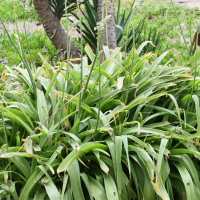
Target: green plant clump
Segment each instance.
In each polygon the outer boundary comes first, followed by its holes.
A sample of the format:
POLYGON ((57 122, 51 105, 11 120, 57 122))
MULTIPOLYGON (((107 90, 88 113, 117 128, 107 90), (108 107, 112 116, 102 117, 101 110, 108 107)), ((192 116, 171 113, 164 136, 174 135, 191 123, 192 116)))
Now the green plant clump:
MULTIPOLYGON (((0 87, 1 100, 0 141, 1 146, 0 155, 0 188, 1 199, 17 199, 21 200, 28 199, 72 199, 76 200, 99 199, 109 200, 114 199, 124 200, 139 199, 137 200, 148 199, 154 200, 159 198, 169 200, 186 198, 192 200, 200 198, 200 184, 199 179, 200 169, 198 163, 200 159, 199 146, 199 127, 200 123, 199 116, 199 99, 200 93, 192 90, 198 88, 200 78, 197 68, 195 71, 196 54, 182 67, 172 67, 168 62, 161 66, 160 63, 170 51, 167 51, 150 63, 149 59, 154 55, 150 53, 139 56, 139 53, 148 42, 144 42, 134 53, 133 69, 129 70, 133 56, 133 49, 126 57, 126 62, 122 52, 118 49, 111 51, 105 46, 104 51, 106 59, 101 65, 89 46, 84 47, 87 54, 82 60, 83 72, 83 90, 79 90, 81 74, 80 66, 71 64, 72 68, 63 62, 56 66, 50 65, 41 54, 40 56, 44 64, 31 74, 19 67, 6 67, 8 71, 3 77, 0 87), (89 65, 88 58, 92 61, 94 65, 89 65), (196 73, 196 78, 194 83, 194 73, 196 73), (100 77, 100 88, 98 81, 100 77)), ((196 62, 200 62, 199 55, 196 62)))
POLYGON ((37 20, 39 19, 35 10, 34 7, 31 7, 29 6, 30 0, 14 0, 16 1, 10 0, 1 0, 0 10, 1 16, 3 20, 4 21, 11 22, 15 22, 15 18, 14 14, 16 14, 19 20, 22 20, 27 17, 31 20, 37 20))
MULTIPOLYGON (((55 62, 58 61, 58 58, 55 47, 53 45, 46 35, 41 31, 33 31, 35 32, 24 34, 26 33, 20 33, 19 37, 17 33, 18 32, 15 32, 11 34, 11 38, 16 45, 21 51, 21 53, 24 53, 25 57, 30 64, 33 60, 33 63, 37 66, 38 66, 42 64, 42 63, 38 56, 38 52, 44 55, 45 55, 45 57, 49 56, 51 62, 55 62)), ((11 42, 4 30, 4 35, 3 33, 0 37, 0 45, 1 49, 0 51, 0 55, 1 61, 0 59, 1 65, 5 63, 10 66, 18 65, 21 63, 21 59, 11 42)))
MULTIPOLYGON (((162 38, 162 42, 154 52, 159 56, 168 49, 177 49, 174 51, 172 51, 163 59, 162 64, 166 63, 169 59, 173 59, 173 66, 179 65, 180 66, 184 64, 188 59, 188 54, 187 49, 184 43, 184 39, 179 25, 172 5, 170 1, 160 0, 161 1, 150 0, 146 0, 142 5, 140 11, 135 13, 135 18, 134 23, 137 25, 142 17, 146 17, 144 24, 143 31, 140 36, 141 36, 141 42, 137 42, 139 46, 143 42, 148 40, 152 40, 154 36, 154 31, 157 31, 157 35, 160 35, 160 38, 162 38)), ((176 10, 177 15, 179 19, 180 23, 188 48, 190 48, 194 34, 196 30, 200 12, 198 7, 195 7, 194 9, 178 4, 173 3, 176 10)), ((123 12, 125 9, 127 17, 129 10, 130 5, 131 7, 131 2, 129 3, 125 1, 121 5, 123 12)), ((127 28, 125 32, 129 30, 127 30, 127 28)))
MULTIPOLYGON (((86 44, 84 51, 86 55, 81 58, 81 64, 74 64, 75 59, 58 62, 55 49, 46 36, 40 30, 32 33, 14 33, 9 36, 17 48, 15 49, 5 33, 0 38, 0 100, 0 200, 64 200, 68 199, 73 200, 155 200, 159 199, 170 200, 200 200, 200 169, 199 165, 200 155, 200 109, 199 100, 200 72, 199 68, 200 54, 198 50, 188 59, 186 48, 181 40, 180 31, 172 7, 165 1, 156 2, 148 1, 150 3, 142 7, 141 12, 134 14, 134 26, 122 26, 124 31, 120 35, 121 48, 127 40, 131 45, 134 39, 138 39, 134 49, 128 45, 127 52, 119 48, 111 51, 107 46, 103 46, 104 61, 100 62, 100 52, 93 51, 96 47, 86 44), (142 32, 139 37, 135 37, 128 28, 136 26, 146 14, 142 32), (20 51, 16 55, 15 50, 20 51)), ((187 40, 192 38, 191 30, 194 23, 188 23, 188 14, 184 13, 176 6, 177 13, 182 20, 185 15, 190 32, 184 32, 187 40)), ((63 16, 64 12, 63 0, 59 0, 60 9, 54 8, 54 12, 63 16)), ((127 18, 129 12, 126 12, 117 19, 127 18)), ((196 9, 189 14, 198 13, 196 9)), ((52 5, 56 6, 56 1, 52 1, 52 5)))

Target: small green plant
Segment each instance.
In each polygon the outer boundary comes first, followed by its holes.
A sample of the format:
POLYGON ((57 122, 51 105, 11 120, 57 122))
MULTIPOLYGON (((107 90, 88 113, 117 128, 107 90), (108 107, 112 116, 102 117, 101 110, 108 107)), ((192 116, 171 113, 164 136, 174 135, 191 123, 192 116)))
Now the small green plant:
MULTIPOLYGON (((33 31, 35 32, 24 34, 26 33, 20 33, 19 37, 16 32, 15 32, 11 34, 11 37, 14 42, 18 47, 19 49, 19 38, 21 41, 22 47, 25 53, 25 57, 29 63, 30 61, 31 63, 31 56, 34 61, 34 63, 38 66, 42 64, 40 59, 38 57, 38 52, 42 54, 46 57, 49 56, 49 60, 52 62, 56 62, 58 61, 58 57, 56 51, 56 50, 46 35, 41 31, 33 31), (31 55, 29 53, 29 48, 26 39, 27 38, 30 47, 31 55)), ((0 44, 1 48, 0 52, 1 64, 7 64, 10 66, 18 65, 22 62, 20 57, 11 43, 5 32, 0 37, 0 44)))
MULTIPOLYGON (((91 47, 92 49, 96 51, 97 47, 97 41, 96 36, 97 38, 97 30, 96 32, 95 28, 97 25, 97 0, 93 0, 92 3, 88 0, 84 0, 85 10, 81 10, 81 13, 78 15, 82 14, 84 17, 84 19, 82 23, 83 27, 83 32, 84 44, 88 43, 91 47)), ((117 42, 117 46, 121 46, 124 51, 125 47, 125 43, 123 41, 124 32, 128 25, 131 17, 132 12, 132 8, 134 4, 134 2, 133 2, 128 12, 129 12, 127 17, 125 11, 124 11, 122 16, 120 16, 120 7, 118 7, 118 12, 116 13, 115 22, 116 38, 117 42)), ((134 32, 136 39, 135 41, 137 42, 143 29, 143 26, 144 20, 141 20, 134 32)), ((130 50, 131 48, 133 37, 133 33, 131 30, 128 36, 129 40, 127 45, 130 50)), ((75 13, 72 12, 73 16, 77 18, 77 20, 79 20, 79 16, 75 13)), ((80 26, 77 26, 77 30, 80 34, 80 26)), ((76 40, 76 43, 78 43, 78 40, 76 40)), ((120 0, 118 3, 119 3, 120 6, 120 0)))
MULTIPOLYGON (((162 48, 154 49, 156 54, 161 55, 164 51, 168 49, 172 49, 172 48, 177 50, 178 54, 176 54, 176 51, 171 51, 163 60, 162 64, 166 63, 168 59, 173 59, 172 65, 176 66, 177 65, 182 66, 188 59, 188 53, 185 46, 184 41, 174 10, 170 2, 166 1, 155 1, 151 0, 149 1, 145 1, 140 10, 140 12, 135 12, 135 18, 134 23, 137 25, 142 16, 146 17, 144 23, 143 31, 140 36, 141 41, 146 41, 152 38, 155 31, 161 35, 162 41, 161 45, 158 45, 162 48), (149 38, 150 29, 151 30, 152 36, 149 38)), ((179 17, 181 27, 184 33, 188 47, 190 47, 191 41, 193 37, 199 15, 199 8, 192 9, 178 4, 174 4, 177 13, 178 19, 179 17)), ((128 16, 128 11, 131 4, 126 3, 122 6, 122 11, 125 10, 128 16)), ((137 43, 140 44, 140 42, 137 43)))
POLYGON ((16 1, 10 0, 1 0, 0 10, 1 16, 3 20, 4 21, 12 23, 15 21, 14 10, 15 8, 15 13, 17 16, 19 20, 23 20, 25 17, 29 17, 27 18, 32 21, 35 20, 37 20, 38 22, 39 19, 35 10, 34 7, 30 7, 29 4, 29 0, 14 0, 16 1), (15 4, 13 8, 13 3, 15 4))
MULTIPOLYGON (((200 51, 196 51, 194 56, 186 59, 181 53, 176 52, 175 57, 173 47, 182 45, 181 40, 176 40, 173 44, 166 42, 172 40, 177 31, 173 28, 164 36, 161 44, 159 33, 155 31, 159 26, 165 31, 166 27, 160 25, 161 21, 166 26, 170 25, 173 12, 164 5, 153 9, 151 4, 144 26, 151 26, 151 32, 142 32, 140 40, 141 44, 124 53, 118 48, 112 51, 104 45, 105 62, 100 62, 100 51, 93 51, 89 44, 85 45, 85 56, 83 56, 83 37, 80 37, 81 43, 81 65, 74 64, 75 59, 69 59, 63 62, 56 62, 55 50, 45 35, 41 32, 13 34, 5 36, 5 32, 1 37, 0 67, 3 67, 4 72, 0 77, 0 183, 0 199, 21 200, 29 199, 60 200, 70 199, 75 200, 113 200, 136 199, 141 200, 148 199, 152 200, 163 199, 167 200, 184 199, 191 200, 200 199, 200 170, 199 166, 200 154, 199 142, 200 132, 200 109, 199 102, 200 96, 199 89, 200 72, 199 68, 200 58, 200 51), (13 61, 11 56, 15 50, 19 52, 13 61), (168 20, 165 24, 162 15, 166 16, 168 20), (22 62, 22 66, 13 64, 22 62), (179 66, 175 65, 173 61, 177 61, 179 66), (155 23, 157 17, 160 24, 155 23), (37 59, 38 52, 41 60, 37 59), (152 41, 157 47, 152 46, 152 41), (29 58, 31 51, 32 59, 29 58)), ((134 23, 129 26, 134 28, 137 21, 137 12, 134 18, 134 23)), ((147 12, 145 5, 140 13, 147 12)), ((182 51, 187 55, 184 47, 182 51)), ((132 44, 135 45, 133 36, 132 44)), ((181 14, 177 8, 177 14, 181 14)))
MULTIPOLYGON (((189 112, 190 118, 185 118, 185 111, 190 96, 188 92, 193 88, 193 75, 195 62, 200 63, 200 59, 194 56, 182 67, 171 67, 168 62, 163 66, 158 65, 169 52, 168 50, 150 64, 149 59, 154 55, 150 53, 139 56, 139 53, 148 42, 144 42, 137 50, 133 49, 126 57, 128 66, 124 67, 124 54, 118 49, 111 52, 106 46, 104 50, 107 59, 101 64, 87 44, 85 48, 88 57, 83 57, 82 62, 82 72, 79 65, 74 65, 72 60, 70 68, 64 61, 57 66, 50 65, 41 54, 40 56, 43 62, 42 67, 38 67, 36 73, 32 74, 37 90, 33 90, 27 70, 19 67, 6 67, 8 71, 0 86, 0 91, 2 102, 0 106, 1 111, 0 130, 1 134, 0 141, 1 146, 0 155, 1 159, 0 164, 1 171, 0 182, 2 198, 22 200, 30 198, 57 199, 90 199, 94 198, 119 199, 125 198, 129 200, 136 198, 140 200, 145 199, 156 199, 160 197, 164 199, 181 199, 186 195, 188 200, 199 199, 199 169, 198 165, 199 157, 198 129, 199 123, 198 117, 199 107, 198 103, 199 93, 193 93, 189 112), (131 74, 125 70, 130 64, 134 50, 134 62, 131 74), (126 83, 131 80, 126 105, 124 101, 127 92, 126 83), (79 96, 82 92, 82 98, 81 103, 81 112, 78 116, 79 96), (82 90, 80 90, 80 82, 81 72, 83 75, 82 90), (88 62, 88 58, 93 62, 93 68, 88 62), (99 88, 102 92, 99 97, 99 88), (68 69, 69 76, 65 73, 68 69), (98 123, 98 112, 100 114, 98 123), (100 77, 100 84, 97 83, 100 77)), ((197 72, 195 87, 200 83, 197 72)))
MULTIPOLYGON (((48 0, 49 5, 50 4, 55 15, 58 16, 59 20, 60 19, 65 16, 66 18, 65 1, 66 3, 67 12, 70 13, 74 10, 77 9, 77 0, 66 0, 68 1, 62 0, 48 0)), ((82 2, 80 1, 79 3, 81 4, 82 2)))

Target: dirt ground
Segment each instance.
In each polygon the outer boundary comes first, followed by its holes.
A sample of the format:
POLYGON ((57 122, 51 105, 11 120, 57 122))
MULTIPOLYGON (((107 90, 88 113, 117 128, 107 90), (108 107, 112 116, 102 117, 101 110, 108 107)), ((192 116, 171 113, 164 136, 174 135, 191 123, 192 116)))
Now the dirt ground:
MULTIPOLYGON (((36 23, 38 22, 26 22, 26 32, 29 33, 27 32, 32 32, 36 30, 43 30, 43 26, 41 25, 37 25, 36 23)), ((9 33, 10 34, 14 32, 15 31, 17 31, 16 25, 11 23, 7 24, 6 22, 5 25, 9 33)), ((24 22, 18 22, 18 26, 19 32, 24 32, 24 22)), ((3 28, 4 29, 2 24, 0 22, 0 34, 4 33, 3 32, 3 28)))
MULTIPOLYGON (((44 29, 42 25, 43 24, 37 24, 39 23, 34 21, 32 22, 27 21, 26 24, 26 30, 27 34, 29 32, 33 32, 37 30, 41 30, 44 31, 44 29)), ((17 31, 16 24, 14 23, 15 24, 11 23, 5 23, 5 25, 9 33, 10 34, 16 31, 17 31)), ((24 22, 19 22, 17 23, 19 31, 20 32, 25 32, 24 29, 24 22)), ((4 33, 3 32, 3 28, 4 29, 2 24, 0 22, 0 34, 4 33)), ((72 33, 76 36, 80 35, 77 33, 79 32, 77 32, 72 33)), ((75 20, 75 18, 71 16, 70 18, 73 20, 75 20)))
POLYGON ((188 7, 192 8, 199 7, 200 9, 200 2, 188 2, 186 3, 179 3, 179 4, 188 6, 188 7))
MULTIPOLYGON (((39 25, 38 26, 37 22, 26 22, 26 31, 27 33, 37 31, 35 30, 40 30, 44 31, 44 29, 42 25, 41 24, 39 25)), ((8 23, 10 24, 5 23, 5 25, 9 33, 10 34, 16 31, 17 31, 16 24, 8 23)), ((24 22, 18 22, 18 26, 19 32, 25 32, 24 27, 24 22)), ((3 28, 4 29, 2 24, 0 24, 0 34, 4 33, 3 32, 3 28)), ((77 31, 74 31, 73 34, 74 38, 75 36, 78 37, 79 35, 77 31)))

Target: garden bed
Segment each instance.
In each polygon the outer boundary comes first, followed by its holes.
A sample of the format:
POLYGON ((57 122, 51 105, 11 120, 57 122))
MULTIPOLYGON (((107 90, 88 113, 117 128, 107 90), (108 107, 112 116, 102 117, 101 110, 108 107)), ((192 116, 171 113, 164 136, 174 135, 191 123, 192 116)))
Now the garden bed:
MULTIPOLYGON (((78 58, 82 64, 72 63, 78 59, 60 60, 54 46, 39 25, 37 30, 33 30, 36 26, 30 27, 38 20, 34 9, 27 6, 20 1, 15 8, 19 16, 19 33, 12 26, 17 19, 10 14, 6 19, 6 14, 13 12, 9 7, 13 1, 3 0, 0 9, 4 21, 9 30, 7 35, 5 29, 0 36, 0 181, 0 199, 5 200, 63 200, 67 199, 76 200, 133 200, 155 200, 159 199, 172 200, 186 199, 191 200, 200 200, 200 100, 200 53, 198 49, 188 60, 188 52, 196 27, 199 16, 199 8, 192 9, 175 4, 175 8, 167 1, 147 1, 134 13, 128 26, 122 26, 115 32, 122 35, 118 43, 121 48, 111 49, 105 45, 102 50, 106 60, 102 59, 99 49, 87 44, 84 37, 77 38, 73 31, 73 39, 79 46, 82 57, 78 58), (27 32, 23 33, 23 20, 33 21, 27 23, 27 32), (129 42, 130 46, 124 46, 129 42)), ((123 24, 130 11, 131 2, 123 1, 119 15, 119 24, 123 24)), ((88 36, 94 39, 94 44, 100 47, 99 32, 92 34, 88 36)), ((91 26, 92 32, 96 26, 95 17, 92 13, 93 18, 85 18, 81 24, 89 25, 89 20, 93 19, 95 23, 91 26)), ((62 25, 67 29, 66 19, 62 19, 62 25)), ((92 9, 84 12, 87 17, 92 9)))

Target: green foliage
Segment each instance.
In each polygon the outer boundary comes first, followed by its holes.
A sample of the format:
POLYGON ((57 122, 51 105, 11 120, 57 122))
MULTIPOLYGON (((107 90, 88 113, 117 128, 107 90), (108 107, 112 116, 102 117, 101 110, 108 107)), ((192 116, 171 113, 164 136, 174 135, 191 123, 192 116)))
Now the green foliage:
MULTIPOLYGON (((199 91, 192 98, 190 94, 193 86, 193 77, 195 56, 189 60, 190 66, 185 62, 185 67, 171 67, 168 62, 162 66, 158 65, 169 52, 168 50, 150 64, 149 59, 154 55, 150 53, 138 56, 146 42, 134 52, 134 63, 131 73, 128 69, 133 55, 133 49, 127 56, 125 61, 119 49, 110 52, 108 48, 104 47, 106 59, 100 66, 101 74, 100 91, 101 95, 99 97, 98 74, 99 59, 95 60, 93 71, 87 60, 94 62, 95 56, 90 47, 86 45, 85 50, 88 54, 83 59, 83 86, 85 86, 89 76, 91 74, 88 86, 82 94, 80 119, 78 114, 80 79, 80 66, 72 64, 72 69, 65 62, 55 66, 51 65, 40 55, 44 65, 40 67, 33 73, 34 83, 38 89, 34 92, 27 70, 19 67, 6 67, 8 71, 0 86, 1 101, 0 140, 1 145, 0 155, 1 159, 0 164, 1 173, 0 180, 1 194, 2 198, 23 200, 28 199, 123 199, 129 200, 134 199, 159 199, 158 195, 163 199, 182 199, 186 197, 191 200, 200 198, 199 183, 199 172, 198 162, 200 158, 198 137, 199 139, 199 103, 199 91), (100 119, 96 128, 98 116, 98 104, 100 100, 100 119), (124 102, 128 89, 126 85, 130 85, 127 102, 124 102)), ((197 74, 195 88, 199 83, 199 74, 197 74)))
MULTIPOLYGON (((89 199, 104 200, 159 199, 186 199, 191 200, 200 199, 200 170, 199 166, 200 154, 199 142, 200 132, 199 84, 200 72, 198 65, 200 61, 200 51, 188 60, 181 54, 175 54, 180 67, 174 66, 172 57, 174 50, 163 51, 174 46, 165 37, 161 40, 162 28, 167 28, 173 18, 173 12, 166 6, 152 9, 152 4, 148 9, 149 13, 144 24, 145 29, 140 38, 136 50, 130 48, 130 52, 126 55, 118 49, 111 51, 105 46, 103 50, 107 58, 101 65, 89 45, 84 46, 87 56, 82 57, 83 85, 84 91, 80 91, 81 69, 80 65, 75 65, 71 59, 69 67, 66 62, 54 63, 55 50, 45 35, 41 32, 34 32, 27 36, 21 32, 19 36, 12 34, 11 37, 21 54, 23 49, 26 58, 30 64, 32 59, 38 67, 29 72, 30 68, 25 69, 14 49, 4 33, 0 38, 1 54, 0 66, 4 71, 0 78, 0 146, 0 199, 20 199, 60 200, 69 199, 79 200, 89 199), (139 46, 141 42, 151 39, 157 48, 153 47, 148 40, 139 46), (19 45, 18 36, 21 40, 22 48, 19 45), (9 61, 8 65, 3 65, 3 61, 9 61), (151 25, 151 32, 145 31, 151 25), (163 21, 163 17, 167 17, 167 22, 163 21), (40 56, 41 60, 37 58, 38 51, 40 56), (46 60, 48 52, 51 56, 46 60), (160 20, 165 26, 160 26, 160 20), (158 56, 153 53, 148 51, 155 51, 158 56), (161 11, 164 16, 160 16, 161 11)), ((178 32, 173 29, 166 33, 172 37, 178 32)), ((144 14, 148 8, 144 6, 140 15, 144 14)), ((134 22, 139 23, 138 17, 136 13, 136 18, 134 22)))
POLYGON ((27 17, 27 13, 28 13, 28 17, 31 21, 35 20, 39 20, 36 12, 34 8, 35 7, 29 7, 28 4, 28 0, 23 1, 19 0, 14 1, 12 0, 1 0, 0 11, 1 16, 4 22, 5 21, 10 22, 14 22, 15 20, 14 12, 16 14, 18 19, 25 19, 23 18, 27 17))
POLYGON ((66 11, 65 9, 65 5, 67 9, 68 14, 69 13, 70 13, 77 8, 77 0, 66 0, 68 1, 62 0, 48 0, 49 5, 50 4, 55 15, 58 16, 59 20, 60 19, 64 16, 65 16, 66 11), (66 1, 66 6, 65 4, 66 1))
MULTIPOLYGON (((55 47, 53 46, 51 42, 45 34, 41 31, 33 31, 35 32, 24 34, 26 33, 20 33, 19 37, 16 32, 15 32, 10 35, 12 39, 19 49, 21 48, 19 43, 19 39, 20 39, 23 51, 24 51, 25 55, 25 57, 29 63, 30 63, 32 59, 37 66, 42 64, 41 60, 38 57, 38 52, 44 55, 47 55, 45 56, 46 58, 48 54, 51 62, 55 62, 59 59, 57 59, 57 55, 55 47), (30 47, 30 51, 29 53, 29 49, 30 47)), ((18 65, 21 63, 21 59, 14 47, 7 36, 5 32, 3 33, 5 34, 0 35, 0 44, 1 48, 0 55, 1 60, 0 62, 2 65, 4 61, 8 62, 9 67, 10 66, 18 65)))
MULTIPOLYGON (((149 38, 149 31, 151 28, 151 32, 157 31, 157 34, 160 33, 162 37, 162 44, 161 49, 155 50, 156 54, 160 55, 167 49, 171 49, 173 48, 177 50, 177 54, 172 50, 163 60, 162 64, 166 63, 169 59, 173 59, 175 61, 171 64, 175 66, 177 65, 181 66, 188 60, 188 56, 180 29, 177 19, 172 6, 169 1, 157 1, 149 0, 144 2, 139 12, 135 12, 135 19, 133 23, 138 24, 140 19, 146 16, 144 24, 144 28, 142 34, 141 32, 141 37, 142 41, 147 41, 149 38)), ((197 7, 193 9, 187 7, 179 4, 174 4, 176 9, 177 14, 186 39, 187 44, 189 47, 194 35, 194 31, 196 30, 197 22, 199 19, 199 8, 197 7)), ((128 11, 131 4, 125 1, 122 5, 122 11, 126 9, 126 16, 128 15, 128 11)))
MULTIPOLYGON (((171 51, 163 60, 162 64, 166 63, 169 59, 173 58, 174 62, 173 61, 172 65, 182 65, 187 61, 188 57, 183 40, 177 20, 172 6, 169 2, 165 1, 161 1, 157 2, 153 0, 147 0, 142 6, 139 12, 136 12, 135 15, 134 23, 137 27, 141 20, 141 19, 145 18, 144 25, 141 33, 139 34, 141 41, 138 41, 138 45, 136 44, 137 48, 143 41, 147 41, 149 38, 149 30, 151 29, 152 34, 156 31, 161 35, 162 41, 161 49, 155 49, 155 53, 159 56, 167 49, 175 48, 178 52, 176 55, 174 51, 171 51)), ((189 46, 194 34, 193 30, 197 29, 196 28, 196 20, 198 20, 199 12, 198 7, 192 9, 182 6, 176 4, 175 6, 186 40, 189 46)), ((5 22, 12 22, 16 19, 13 14, 13 8, 11 0, 2 0, 0 7, 0 12, 2 17, 5 22)), ((132 3, 125 1, 121 1, 120 5, 120 13, 116 8, 116 17, 119 13, 119 19, 122 19, 124 15, 126 20, 128 17, 132 3)), ((16 13, 19 20, 23 20, 25 16, 25 12, 22 12, 23 8, 23 4, 29 4, 29 0, 24 3, 22 1, 16 0, 17 4, 15 6, 16 13)), ((29 20, 39 20, 36 12, 33 7, 25 6, 26 18, 29 20)), ((124 44, 125 36, 121 42, 120 46, 124 44)), ((80 45, 78 40, 74 40, 79 47, 80 45)), ((127 27, 124 30, 124 35, 126 35, 127 27)), ((87 25, 87 19, 83 22, 87 25)), ((81 7, 83 11, 87 9, 81 7)), ((85 13, 87 18, 88 13, 85 13)), ((116 2, 116 7, 118 7, 116 2)), ((151 44, 148 48, 150 48, 151 44)), ((74 13, 77 14, 77 12, 74 13)))
MULTIPOLYGON (((149 35, 147 41, 152 41, 153 45, 149 43, 146 45, 144 47, 141 53, 153 52, 157 51, 155 52, 160 52, 162 47, 163 36, 159 33, 158 34, 156 30, 152 32, 150 28, 149 35)), ((138 46, 138 44, 143 44, 141 43, 145 42, 143 38, 141 37, 140 37, 137 45, 135 46, 138 46)), ((166 48, 165 50, 167 50, 166 48)))
MULTIPOLYGON (((91 3, 89 0, 85 0, 84 2, 85 10, 81 10, 84 19, 82 23, 83 29, 83 33, 84 44, 88 43, 94 51, 95 50, 97 49, 97 31, 95 28, 97 25, 97 0, 93 0, 91 3)), ((115 19, 115 28, 116 34, 117 46, 121 46, 123 51, 125 48, 125 44, 123 41, 124 32, 128 25, 131 18, 132 13, 132 9, 130 9, 127 17, 125 17, 125 10, 122 15, 120 19, 120 8, 119 6, 115 19)), ((144 20, 145 19, 141 20, 139 24, 135 30, 135 38, 136 36, 135 42, 137 43, 140 37, 141 31, 142 33, 144 20)), ((133 42, 133 31, 130 31, 129 35, 128 36, 128 49, 131 49, 131 46, 133 42)), ((78 21, 80 18, 77 14, 72 12, 73 16, 77 18, 78 21)), ((77 26, 77 30, 80 34, 80 26, 77 26)), ((132 2, 131 8, 133 7, 133 3, 132 2)), ((120 6, 120 0, 118 3, 119 3, 120 6)), ((72 20, 69 21, 73 22, 72 20)))

